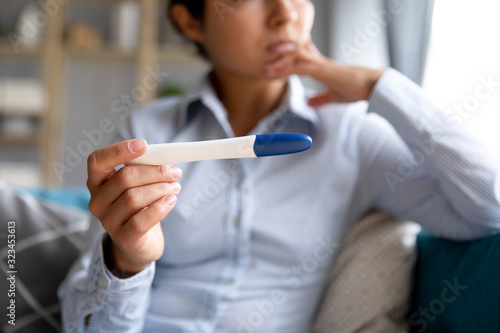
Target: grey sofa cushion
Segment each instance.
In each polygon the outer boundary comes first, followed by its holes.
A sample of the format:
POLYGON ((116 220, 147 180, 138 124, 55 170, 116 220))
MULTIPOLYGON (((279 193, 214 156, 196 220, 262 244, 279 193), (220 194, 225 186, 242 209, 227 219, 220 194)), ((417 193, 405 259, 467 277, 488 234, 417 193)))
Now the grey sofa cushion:
MULTIPOLYGON (((84 236, 89 226, 90 214, 81 210, 49 202, 37 200, 28 193, 20 189, 14 188, 0 181, 0 238, 0 265, 3 276, 0 280, 0 308, 5 309, 10 303, 10 297, 6 297, 10 284, 7 279, 9 271, 15 271, 15 306, 15 332, 54 332, 60 330, 60 309, 56 290, 74 261, 78 258, 81 250, 85 245, 84 236), (15 267, 8 267, 8 245, 7 241, 8 225, 11 221, 15 223, 15 267)), ((3 314, 0 318, 0 323, 5 331, 11 331, 13 327, 8 322, 11 318, 3 314)))

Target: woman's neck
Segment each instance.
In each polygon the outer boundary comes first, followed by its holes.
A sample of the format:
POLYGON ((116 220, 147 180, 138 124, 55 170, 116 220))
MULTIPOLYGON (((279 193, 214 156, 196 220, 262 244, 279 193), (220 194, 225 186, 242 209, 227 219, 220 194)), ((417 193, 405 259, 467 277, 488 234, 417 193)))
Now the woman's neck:
POLYGON ((218 97, 228 112, 228 120, 236 137, 246 135, 257 125, 259 121, 278 107, 286 90, 286 80, 266 80, 255 78, 250 78, 220 70, 214 69, 214 71, 209 75, 218 97))

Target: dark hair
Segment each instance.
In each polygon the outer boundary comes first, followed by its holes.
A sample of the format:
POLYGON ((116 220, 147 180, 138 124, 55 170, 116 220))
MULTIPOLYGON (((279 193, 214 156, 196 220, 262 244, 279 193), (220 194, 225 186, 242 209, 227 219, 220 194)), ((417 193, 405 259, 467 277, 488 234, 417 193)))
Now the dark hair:
MULTIPOLYGON (((173 19, 171 14, 171 10, 174 5, 179 4, 183 5, 187 8, 190 13, 192 17, 198 20, 203 23, 204 19, 205 9, 205 0, 170 0, 167 9, 167 14, 166 12, 168 18, 172 23, 177 32, 185 37, 182 31, 178 25, 173 19)), ((200 43, 194 42, 200 55, 207 59, 209 58, 208 54, 205 49, 200 43)))

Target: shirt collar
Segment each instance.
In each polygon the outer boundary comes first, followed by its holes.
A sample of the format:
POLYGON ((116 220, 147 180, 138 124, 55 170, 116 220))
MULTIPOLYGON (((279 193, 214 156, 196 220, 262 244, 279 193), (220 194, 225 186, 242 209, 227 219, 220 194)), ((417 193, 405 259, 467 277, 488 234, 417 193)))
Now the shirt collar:
MULTIPOLYGON (((224 123, 227 118, 227 111, 217 96, 210 82, 208 74, 206 75, 199 85, 182 99, 180 106, 180 111, 179 124, 180 128, 186 125, 201 109, 197 104, 201 103, 209 110, 213 113, 220 123, 224 123)), ((307 104, 307 95, 306 90, 298 76, 292 75, 287 80, 288 84, 287 89, 279 109, 286 108, 286 110, 294 115, 311 123, 315 128, 319 123, 319 118, 316 110, 307 104)))
POLYGON ((298 76, 293 75, 288 78, 288 88, 285 96, 283 102, 287 105, 289 110, 294 114, 310 122, 316 127, 319 123, 319 119, 318 114, 316 109, 308 105, 307 102, 309 95, 306 90, 304 86, 298 76))

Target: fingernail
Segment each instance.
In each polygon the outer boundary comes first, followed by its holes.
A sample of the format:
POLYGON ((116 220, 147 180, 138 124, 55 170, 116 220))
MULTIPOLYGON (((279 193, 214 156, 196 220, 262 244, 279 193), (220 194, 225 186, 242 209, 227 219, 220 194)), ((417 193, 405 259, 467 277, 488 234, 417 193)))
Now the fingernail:
POLYGON ((174 180, 177 180, 181 178, 182 176, 182 171, 181 169, 177 167, 171 166, 170 168, 171 174, 174 180))
POLYGON ((179 193, 181 189, 181 185, 178 183, 174 183, 173 186, 173 191, 177 194, 179 193))
POLYGON ((177 197, 174 195, 170 195, 165 198, 166 203, 170 206, 174 205, 176 203, 177 197))
POLYGON ((143 150, 146 146, 147 145, 145 140, 139 139, 137 140, 131 141, 129 144, 129 149, 133 152, 138 152, 143 150))

